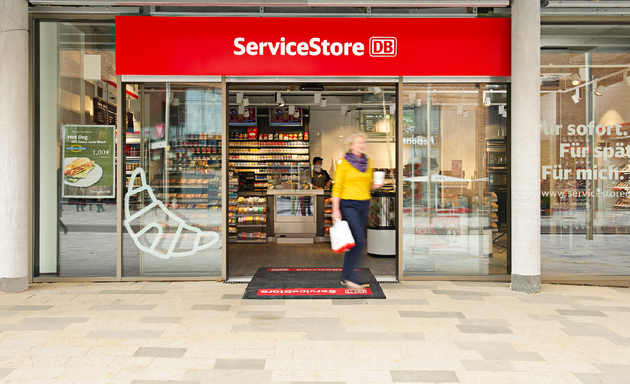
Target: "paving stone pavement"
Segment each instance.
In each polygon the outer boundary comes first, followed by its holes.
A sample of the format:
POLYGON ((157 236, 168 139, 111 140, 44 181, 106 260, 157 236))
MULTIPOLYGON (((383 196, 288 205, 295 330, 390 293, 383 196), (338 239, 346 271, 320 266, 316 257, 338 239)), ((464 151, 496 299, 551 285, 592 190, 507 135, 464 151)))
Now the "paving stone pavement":
POLYGON ((551 383, 555 384, 630 383, 630 289, 586 286, 543 285, 543 293, 530 295, 511 291, 506 283, 415 282, 382 285, 387 300, 240 300, 246 285, 211 282, 186 282, 52 283, 32 284, 28 292, 0 295, 0 383, 96 384, 235 383, 363 384, 406 383, 551 383))

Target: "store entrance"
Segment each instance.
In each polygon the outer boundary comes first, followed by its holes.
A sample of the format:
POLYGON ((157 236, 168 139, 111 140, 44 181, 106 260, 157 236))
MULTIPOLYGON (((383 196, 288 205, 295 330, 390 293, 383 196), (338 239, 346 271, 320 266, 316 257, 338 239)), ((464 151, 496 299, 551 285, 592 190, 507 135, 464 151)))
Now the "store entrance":
POLYGON ((394 175, 395 163, 395 122, 396 86, 391 84, 332 85, 327 84, 228 84, 228 115, 229 239, 227 253, 228 278, 250 277, 261 267, 296 268, 342 268, 344 255, 331 252, 329 232, 332 222, 331 187, 334 182, 335 168, 344 156, 343 139, 356 130, 363 132, 368 136, 367 154, 375 168, 386 172, 386 182, 383 188, 373 191, 367 233, 368 245, 360 266, 367 268, 377 277, 396 277, 396 224, 394 175))

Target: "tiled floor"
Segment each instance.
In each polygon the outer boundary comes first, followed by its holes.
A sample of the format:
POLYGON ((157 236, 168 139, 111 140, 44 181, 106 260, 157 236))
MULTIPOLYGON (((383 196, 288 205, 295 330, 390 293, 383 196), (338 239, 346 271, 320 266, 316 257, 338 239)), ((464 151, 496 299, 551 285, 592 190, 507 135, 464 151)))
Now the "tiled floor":
POLYGON ((28 292, 0 295, 0 383, 111 383, 116 384, 211 383, 532 383, 630 383, 630 288, 545 285, 541 294, 529 295, 511 291, 506 283, 430 282, 382 284, 387 300, 240 300, 246 285, 210 282, 80 283, 33 284, 28 292))

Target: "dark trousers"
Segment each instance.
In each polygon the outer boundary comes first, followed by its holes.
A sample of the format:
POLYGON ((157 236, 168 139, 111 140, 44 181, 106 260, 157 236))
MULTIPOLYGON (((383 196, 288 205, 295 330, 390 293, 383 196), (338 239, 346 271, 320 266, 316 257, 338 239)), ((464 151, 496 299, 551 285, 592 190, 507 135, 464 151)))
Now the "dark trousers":
POLYGON ((361 257, 366 244, 366 232, 369 209, 369 200, 342 200, 340 202, 340 209, 342 220, 347 221, 356 245, 351 249, 345 253, 342 275, 342 281, 349 281, 359 283, 357 280, 358 276, 355 269, 361 257))

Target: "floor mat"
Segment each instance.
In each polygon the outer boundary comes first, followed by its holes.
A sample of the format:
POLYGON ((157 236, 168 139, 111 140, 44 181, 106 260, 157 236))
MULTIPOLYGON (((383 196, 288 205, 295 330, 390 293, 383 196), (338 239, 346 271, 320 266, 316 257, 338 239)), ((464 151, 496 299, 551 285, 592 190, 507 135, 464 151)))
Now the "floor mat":
POLYGON ((341 268, 267 268, 259 268, 246 288, 243 299, 359 299, 363 298, 378 299, 385 299, 385 296, 379 284, 368 268, 357 269, 358 283, 365 287, 359 292, 344 287, 341 283, 341 268))

